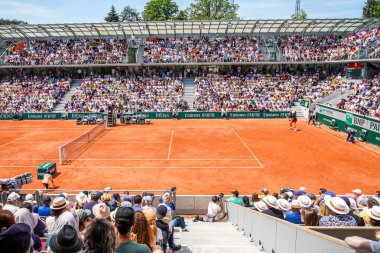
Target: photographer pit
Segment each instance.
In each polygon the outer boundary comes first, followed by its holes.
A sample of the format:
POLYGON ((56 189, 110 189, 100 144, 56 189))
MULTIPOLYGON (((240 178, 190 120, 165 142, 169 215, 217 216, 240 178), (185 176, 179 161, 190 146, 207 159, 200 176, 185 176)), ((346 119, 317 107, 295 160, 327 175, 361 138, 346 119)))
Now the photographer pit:
POLYGON ((225 194, 221 193, 217 196, 213 196, 211 200, 208 205, 207 213, 204 218, 203 218, 198 215, 197 214, 193 220, 195 222, 200 221, 209 222, 213 222, 222 220, 227 214, 225 211, 224 201, 223 200, 224 195, 225 194))

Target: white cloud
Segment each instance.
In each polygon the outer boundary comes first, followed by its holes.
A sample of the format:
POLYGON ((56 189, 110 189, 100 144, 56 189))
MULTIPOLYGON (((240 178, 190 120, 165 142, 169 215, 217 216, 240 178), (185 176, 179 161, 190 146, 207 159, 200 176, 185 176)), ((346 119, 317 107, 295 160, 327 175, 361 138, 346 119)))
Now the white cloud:
POLYGON ((8 17, 12 19, 19 19, 28 21, 29 20, 33 20, 38 19, 42 21, 49 22, 55 21, 57 17, 57 13, 52 10, 45 7, 41 6, 35 4, 21 3, 14 1, 0 1, 0 14, 4 16, 8 17))

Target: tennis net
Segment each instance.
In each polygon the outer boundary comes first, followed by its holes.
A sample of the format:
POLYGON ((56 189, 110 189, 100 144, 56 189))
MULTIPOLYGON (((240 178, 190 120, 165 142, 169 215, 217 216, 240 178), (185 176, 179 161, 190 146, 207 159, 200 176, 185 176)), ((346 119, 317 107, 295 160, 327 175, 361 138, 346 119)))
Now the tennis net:
POLYGON ((104 122, 100 123, 102 124, 97 125, 88 131, 79 136, 73 140, 59 147, 59 155, 60 163, 61 165, 66 164, 78 157, 88 146, 93 140, 103 132, 105 131, 106 127, 104 122))

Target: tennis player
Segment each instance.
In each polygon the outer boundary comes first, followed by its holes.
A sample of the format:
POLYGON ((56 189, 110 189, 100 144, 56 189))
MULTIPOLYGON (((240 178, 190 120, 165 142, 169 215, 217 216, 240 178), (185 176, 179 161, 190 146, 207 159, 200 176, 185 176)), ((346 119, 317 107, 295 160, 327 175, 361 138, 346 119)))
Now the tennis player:
POLYGON ((293 130, 296 132, 297 130, 297 125, 296 127, 297 120, 296 111, 292 110, 294 111, 290 111, 289 114, 290 128, 288 129, 293 130), (293 127, 294 124, 294 129, 293 127))

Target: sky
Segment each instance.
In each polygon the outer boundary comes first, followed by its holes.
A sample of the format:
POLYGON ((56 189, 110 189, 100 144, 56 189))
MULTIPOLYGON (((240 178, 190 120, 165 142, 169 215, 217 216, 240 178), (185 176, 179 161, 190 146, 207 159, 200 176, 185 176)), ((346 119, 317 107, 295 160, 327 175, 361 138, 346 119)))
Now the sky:
MULTIPOLYGON (((120 12, 124 6, 129 5, 136 9, 141 13, 145 5, 148 0, 137 0, 133 1, 129 0, 0 0, 0 18, 15 19, 19 19, 32 24, 74 23, 81 23, 104 22, 104 18, 109 10, 112 4, 116 7, 117 12, 120 12)), ((301 9, 305 10, 308 14, 308 18, 360 18, 362 14, 362 9, 366 0, 301 0, 301 9)), ((289 18, 294 13, 296 0, 234 0, 240 7, 237 15, 243 19, 282 19, 289 18)), ((181 9, 188 7, 191 0, 175 0, 181 9)))

